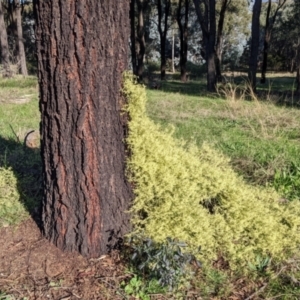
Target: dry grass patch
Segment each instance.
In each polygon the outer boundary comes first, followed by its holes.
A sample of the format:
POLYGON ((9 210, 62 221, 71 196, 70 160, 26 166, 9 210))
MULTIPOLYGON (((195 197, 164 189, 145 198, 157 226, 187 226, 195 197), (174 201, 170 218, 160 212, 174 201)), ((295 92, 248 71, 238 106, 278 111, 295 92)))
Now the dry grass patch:
POLYGON ((262 102, 255 100, 250 103, 244 101, 238 100, 228 100, 226 103, 227 110, 224 114, 224 117, 229 117, 234 120, 243 120, 249 129, 253 134, 255 136, 261 137, 266 139, 275 138, 279 136, 285 135, 286 132, 291 131, 297 130, 300 125, 300 111, 296 109, 290 109, 277 107, 273 104, 269 102, 262 102))

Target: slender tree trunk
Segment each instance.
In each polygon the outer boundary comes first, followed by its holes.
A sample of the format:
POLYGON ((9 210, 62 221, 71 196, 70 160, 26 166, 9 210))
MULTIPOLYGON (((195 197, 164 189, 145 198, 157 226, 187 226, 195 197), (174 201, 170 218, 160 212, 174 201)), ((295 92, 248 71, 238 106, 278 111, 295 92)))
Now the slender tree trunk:
POLYGON ((138 14, 138 22, 137 35, 137 39, 139 43, 139 49, 137 57, 138 58, 137 75, 138 76, 140 81, 143 79, 144 63, 144 59, 146 46, 145 41, 144 22, 144 14, 145 2, 143 2, 148 0, 137 0, 138 14))
POLYGON ((180 77, 182 82, 186 82, 187 80, 187 72, 186 67, 187 59, 188 39, 188 22, 189 4, 189 0, 183 0, 179 0, 177 15, 177 22, 179 27, 180 37, 180 67, 181 75, 180 77), (184 21, 182 24, 182 17, 181 13, 182 7, 182 2, 184 1, 185 6, 184 17, 184 21))
POLYGON ((217 76, 216 71, 216 54, 215 50, 216 36, 216 13, 215 8, 216 4, 216 0, 212 0, 204 1, 204 13, 201 12, 200 5, 201 4, 200 0, 193 0, 195 7, 198 20, 200 24, 203 36, 203 42, 202 40, 203 49, 201 53, 202 57, 206 60, 207 68, 207 90, 213 93, 216 89, 217 76))
POLYGON ((217 36, 216 43, 216 67, 217 81, 221 82, 222 78, 221 66, 222 62, 222 49, 223 35, 223 31, 225 16, 226 10, 230 0, 222 0, 222 2, 219 19, 218 24, 217 36))
POLYGON ((131 0, 130 3, 130 21, 131 33, 130 37, 131 41, 131 52, 132 64, 133 74, 136 75, 137 75, 137 62, 136 45, 136 41, 135 22, 135 6, 136 0, 131 0))
POLYGON ((193 0, 196 12, 197 18, 201 28, 202 34, 202 41, 201 43, 202 47, 201 51, 201 55, 206 62, 207 60, 206 50, 207 46, 208 34, 209 27, 208 29, 208 19, 209 21, 208 14, 208 5, 206 1, 204 3, 204 13, 202 13, 200 6, 201 5, 201 1, 199 0, 193 0))
POLYGON ((12 77, 12 73, 10 69, 9 50, 7 35, 6 24, 5 26, 4 18, 3 5, 2 0, 0 0, 0 36, 1 56, 1 61, 3 68, 3 77, 12 77))
POLYGON ((207 90, 213 93, 216 89, 216 84, 217 80, 216 73, 216 66, 215 62, 216 58, 215 52, 216 32, 216 21, 215 8, 216 0, 209 0, 209 32, 206 51, 207 55, 207 90))
POLYGON ((21 11, 21 7, 20 0, 14 0, 15 10, 16 23, 17 33, 16 40, 17 38, 17 44, 18 54, 20 66, 21 74, 24 76, 28 76, 28 73, 26 63, 26 58, 24 44, 23 37, 22 20, 21 11))
POLYGON ((268 54, 272 31, 278 12, 281 8, 286 2, 286 0, 280 0, 273 16, 270 19, 270 14, 272 5, 272 1, 268 0, 268 4, 266 18, 265 34, 264 38, 263 57, 261 75, 261 83, 265 84, 266 80, 266 75, 268 60, 268 54))
POLYGON ((297 66, 296 81, 297 84, 296 89, 296 93, 299 99, 300 97, 300 37, 298 37, 298 44, 296 57, 297 61, 296 66, 297 66))
POLYGON ((89 1, 55 0, 47 1, 35 0, 36 33, 40 95, 41 127, 41 146, 44 180, 44 190, 42 219, 44 235, 58 247, 63 250, 76 251, 87 257, 97 257, 113 248, 127 231, 129 218, 127 211, 132 194, 125 176, 125 147, 124 143, 126 123, 122 110, 124 100, 120 93, 123 71, 127 68, 128 50, 128 41, 130 32, 129 15, 129 0, 93 0, 89 1))
POLYGON ((256 91, 256 81, 257 65, 258 61, 259 45, 259 40, 260 26, 259 21, 261 9, 262 0, 255 0, 253 8, 252 22, 251 31, 252 29, 251 38, 250 55, 249 64, 248 77, 251 87, 252 88, 255 93, 256 91))
POLYGON ((172 30, 172 72, 174 75, 175 71, 175 38, 174 27, 172 30))
POLYGON ((157 0, 158 20, 158 30, 160 37, 160 44, 161 64, 161 80, 165 80, 166 68, 166 42, 168 27, 168 18, 170 13, 171 1, 169 0, 165 0, 164 10, 163 14, 162 2, 161 0, 157 0), (164 28, 162 29, 163 16, 164 14, 164 28))
POLYGON ((170 10, 171 5, 171 1, 170 0, 166 0, 165 6, 164 17, 164 29, 162 33, 161 48, 162 59, 161 60, 161 78, 162 80, 165 79, 166 69, 166 62, 167 64, 166 57, 166 44, 168 28, 168 21, 170 10))
POLYGON ((266 81, 267 62, 268 51, 271 34, 270 29, 270 14, 271 10, 272 2, 271 0, 268 0, 268 4, 266 18, 265 34, 264 38, 263 57, 261 75, 261 83, 265 83, 266 81))
POLYGON ((296 74, 297 87, 296 92, 299 97, 300 95, 300 64, 297 68, 297 76, 296 74))

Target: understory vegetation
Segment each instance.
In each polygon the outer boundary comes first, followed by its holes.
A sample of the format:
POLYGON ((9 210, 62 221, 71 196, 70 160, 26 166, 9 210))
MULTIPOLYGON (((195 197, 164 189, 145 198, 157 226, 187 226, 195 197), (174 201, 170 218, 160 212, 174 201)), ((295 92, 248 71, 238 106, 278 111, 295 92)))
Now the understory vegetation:
MULTIPOLYGON (((199 80, 184 84, 174 79, 163 83, 161 89, 147 89, 134 83, 129 75, 125 81, 124 92, 129 100, 127 110, 130 115, 128 142, 132 153, 128 166, 128 174, 135 190, 135 200, 131 209, 134 230, 126 242, 124 258, 132 275, 131 279, 119 283, 127 295, 142 299, 151 299, 151 294, 164 294, 166 298, 183 298, 200 296, 204 299, 300 299, 300 257, 299 252, 300 198, 300 111, 292 94, 284 93, 284 88, 291 91, 293 87, 293 78, 273 78, 267 88, 259 89, 258 96, 253 98, 247 91, 241 79, 221 85, 217 94, 209 95, 202 92, 203 81, 199 80)), ((41 168, 38 148, 27 148, 24 141, 27 132, 38 130, 39 118, 35 77, 25 83, 23 79, 0 80, 4 100, 0 104, 0 226, 14 226, 30 216, 36 217, 40 208, 41 192, 41 168)))

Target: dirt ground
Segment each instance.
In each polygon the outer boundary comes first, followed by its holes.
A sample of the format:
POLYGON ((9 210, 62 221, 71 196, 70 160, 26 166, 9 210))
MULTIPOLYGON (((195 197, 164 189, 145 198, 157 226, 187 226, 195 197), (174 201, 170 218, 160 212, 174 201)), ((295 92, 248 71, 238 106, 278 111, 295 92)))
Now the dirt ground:
POLYGON ((21 224, 17 227, 8 227, 0 229, 0 299, 23 299, 29 300, 42 299, 69 300, 82 299, 86 300, 93 299, 122 299, 127 298, 119 285, 127 277, 126 273, 118 255, 116 252, 109 256, 104 256, 97 259, 86 259, 79 255, 74 253, 64 253, 58 249, 44 238, 36 224, 31 218, 21 224), (5 298, 1 295, 7 295, 5 298))
MULTIPOLYGON (((75 300, 79 299, 86 300, 98 299, 96 300, 108 299, 118 300, 122 299, 131 300, 136 298, 127 296, 120 287, 121 282, 132 277, 126 271, 125 267, 121 260, 118 252, 114 252, 109 255, 100 257, 96 259, 87 259, 76 253, 66 253, 61 251, 43 237, 35 221, 31 218, 16 227, 8 227, 0 229, 0 300, 75 300)), ((258 299, 262 299, 259 297, 255 297, 256 291, 258 286, 250 286, 241 279, 236 284, 235 292, 225 300, 258 299), (248 298, 249 294, 253 294, 248 298)), ((189 294, 184 299, 202 300, 204 299, 191 290, 189 294)), ((151 299, 161 300, 164 299, 177 299, 166 295, 152 295, 151 299)), ((213 297, 209 299, 221 299, 213 297)))

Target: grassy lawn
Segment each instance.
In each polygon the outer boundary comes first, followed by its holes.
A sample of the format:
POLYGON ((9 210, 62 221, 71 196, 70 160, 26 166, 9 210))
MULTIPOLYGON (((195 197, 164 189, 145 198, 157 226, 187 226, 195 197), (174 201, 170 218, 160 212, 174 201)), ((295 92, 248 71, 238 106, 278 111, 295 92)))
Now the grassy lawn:
MULTIPOLYGON (((230 157, 233 168, 251 184, 274 186, 282 195, 284 199, 297 201, 300 197, 300 111, 293 96, 294 82, 293 77, 283 75, 277 76, 271 75, 267 85, 258 84, 259 99, 252 100, 247 97, 241 97, 241 92, 231 83, 219 89, 219 93, 212 95, 206 93, 204 79, 191 81, 185 84, 177 80, 172 80, 163 83, 161 89, 147 89, 148 98, 147 112, 150 117, 164 128, 173 126, 175 138, 198 144, 208 143, 230 157)), ((27 218, 30 214, 36 219, 40 207, 41 197, 41 163, 38 149, 32 149, 24 146, 24 138, 29 131, 39 129, 39 118, 37 82, 35 77, 0 80, 0 226, 10 226, 27 218), (6 193, 8 183, 11 182, 11 193, 6 193), (10 181, 13 176, 17 181, 10 181), (10 200, 12 205, 5 205, 10 200), (11 173, 4 171, 9 169, 11 173)), ((298 258, 292 258, 287 264, 276 266, 272 272, 266 271, 262 261, 258 261, 256 272, 248 277, 239 277, 239 271, 223 270, 220 266, 221 262, 216 262, 217 266, 200 274, 192 284, 191 290, 201 291, 202 299, 227 299, 229 295, 238 300, 239 289, 249 289, 245 293, 253 299, 300 299, 300 275, 298 258)), ((0 291, 0 299, 11 299, 4 296, 0 291)), ((242 86, 242 80, 240 76, 236 81, 242 86)))
POLYGON ((17 223, 37 211, 40 204, 41 178, 41 163, 38 149, 32 149, 25 147, 24 142, 26 134, 32 130, 38 131, 39 127, 39 119, 37 81, 36 77, 30 77, 26 79, 20 78, 10 79, 0 79, 0 171, 0 203, 1 207, 0 216, 0 225, 5 226, 17 223), (11 182, 10 192, 5 192, 7 188, 4 183, 11 182), (8 205, 7 201, 10 197, 10 204, 8 205))
MULTIPOLYGON (((226 98, 222 92, 211 97, 206 95, 203 82, 193 82, 184 84, 177 81, 164 84, 162 90, 148 90, 148 113, 152 119, 159 123, 164 127, 172 125, 175 129, 175 137, 182 139, 196 142, 199 146, 204 142, 209 142, 231 158, 232 164, 237 171, 251 182, 265 185, 273 182, 275 173, 294 171, 295 166, 300 166, 300 158, 297 154, 300 150, 300 110, 296 107, 274 104, 274 102, 266 99, 262 101, 243 101, 232 97, 228 91, 226 98)), ((292 89, 293 83, 293 78, 284 78, 283 82, 281 78, 275 78, 272 84, 274 89, 279 89, 284 86, 285 90, 292 89)), ((269 87, 264 87, 266 91, 269 87)))

